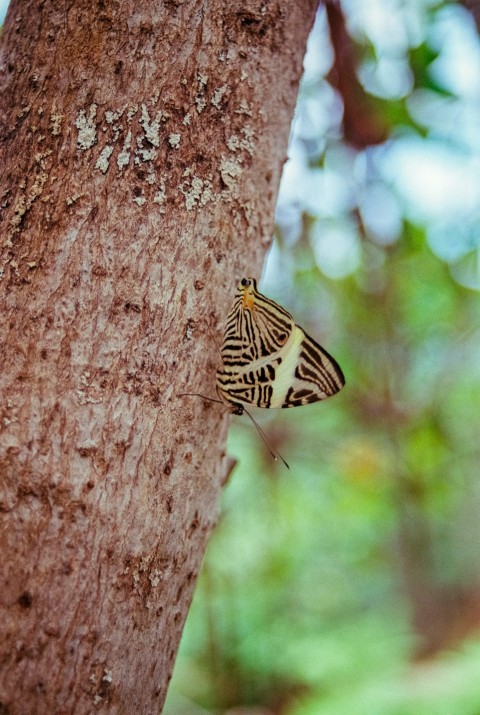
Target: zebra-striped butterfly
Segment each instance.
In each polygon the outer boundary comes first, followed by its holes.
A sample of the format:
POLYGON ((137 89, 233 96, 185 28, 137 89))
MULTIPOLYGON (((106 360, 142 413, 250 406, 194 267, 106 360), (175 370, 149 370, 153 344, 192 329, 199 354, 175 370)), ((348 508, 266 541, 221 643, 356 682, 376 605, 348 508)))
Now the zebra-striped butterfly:
POLYGON ((243 278, 238 285, 232 309, 228 315, 221 352, 222 366, 217 370, 216 385, 219 400, 196 393, 180 393, 185 395, 198 396, 213 402, 221 402, 229 405, 231 413, 241 415, 245 412, 251 419, 274 459, 280 458, 286 467, 290 467, 282 456, 271 448, 266 436, 246 407, 251 405, 268 408, 283 408, 300 406, 322 400, 335 394, 344 386, 345 380, 341 369, 334 359, 296 324, 290 314, 273 301, 258 292, 255 278, 243 278))
POLYGON ((238 285, 233 305, 228 317, 221 351, 222 365, 217 371, 216 387, 220 399, 229 404, 234 414, 243 414, 245 404, 268 408, 285 408, 299 406, 322 400, 337 393, 346 383, 341 369, 334 359, 296 324, 289 313, 273 301, 258 292, 255 278, 243 278, 238 285))

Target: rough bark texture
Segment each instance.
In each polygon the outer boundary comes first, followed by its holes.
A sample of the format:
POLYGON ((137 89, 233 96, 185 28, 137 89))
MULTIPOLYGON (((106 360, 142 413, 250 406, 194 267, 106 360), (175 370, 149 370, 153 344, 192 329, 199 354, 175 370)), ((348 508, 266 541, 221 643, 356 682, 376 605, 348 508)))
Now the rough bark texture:
POLYGON ((306 42, 315 11, 315 0, 183 0, 13 0, 4 26, 1 87, 1 345, 0 498, 2 582, 0 588, 0 713, 159 713, 208 535, 214 525, 219 491, 230 467, 224 449, 228 420, 220 408, 178 394, 194 390, 213 395, 216 346, 238 278, 258 272, 271 235, 274 201, 284 159, 306 42))

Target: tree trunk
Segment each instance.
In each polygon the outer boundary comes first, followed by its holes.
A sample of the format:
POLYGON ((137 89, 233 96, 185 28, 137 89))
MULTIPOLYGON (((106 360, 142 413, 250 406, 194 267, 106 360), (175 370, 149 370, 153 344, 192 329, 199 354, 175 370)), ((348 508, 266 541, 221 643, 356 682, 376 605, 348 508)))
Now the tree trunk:
POLYGON ((315 11, 315 0, 228 1, 222 0, 12 0, 4 28, 1 90, 1 346, 0 497, 2 581, 0 588, 0 713, 150 713, 160 712, 208 534, 214 525, 219 492, 230 467, 224 449, 228 420, 220 407, 178 395, 188 390, 213 395, 218 343, 238 278, 257 274, 272 233, 273 211, 307 39, 315 11))

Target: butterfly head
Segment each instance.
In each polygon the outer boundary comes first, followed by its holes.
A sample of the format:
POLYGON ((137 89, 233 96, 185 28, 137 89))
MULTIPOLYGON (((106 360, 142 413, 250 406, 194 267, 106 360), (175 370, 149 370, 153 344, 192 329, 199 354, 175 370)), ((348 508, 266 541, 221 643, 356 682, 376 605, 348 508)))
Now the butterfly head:
POLYGON ((244 309, 252 310, 255 301, 255 297, 257 290, 256 281, 252 278, 243 278, 240 282, 238 286, 238 291, 242 299, 242 304, 244 309))

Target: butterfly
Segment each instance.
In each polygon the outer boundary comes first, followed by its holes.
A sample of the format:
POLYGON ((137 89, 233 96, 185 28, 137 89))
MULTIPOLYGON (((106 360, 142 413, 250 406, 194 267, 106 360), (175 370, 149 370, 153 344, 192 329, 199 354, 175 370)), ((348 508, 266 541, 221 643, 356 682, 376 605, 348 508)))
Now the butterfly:
POLYGON ((216 387, 219 400, 196 393, 180 393, 184 396, 198 396, 210 401, 229 405, 231 414, 241 415, 245 412, 251 419, 274 459, 280 458, 288 469, 290 467, 280 454, 273 451, 263 431, 246 407, 283 408, 300 406, 322 400, 337 393, 346 384, 343 372, 335 360, 295 322, 292 316, 280 306, 260 293, 254 278, 243 278, 238 284, 233 305, 228 315, 221 352, 222 365, 216 372, 216 387))
POLYGON ((228 315, 221 352, 222 366, 217 370, 216 387, 220 399, 231 406, 232 413, 242 415, 247 405, 268 408, 285 408, 301 406, 322 400, 335 394, 345 385, 345 378, 337 362, 295 322, 292 316, 280 306, 260 293, 254 278, 243 278, 238 284, 233 305, 228 315))

